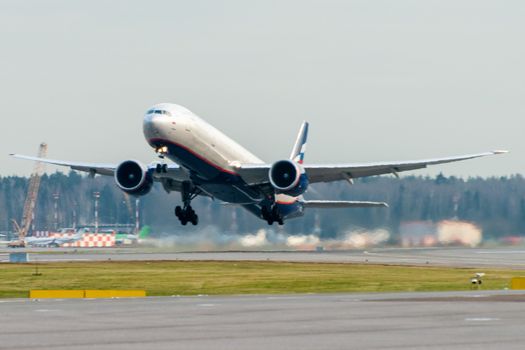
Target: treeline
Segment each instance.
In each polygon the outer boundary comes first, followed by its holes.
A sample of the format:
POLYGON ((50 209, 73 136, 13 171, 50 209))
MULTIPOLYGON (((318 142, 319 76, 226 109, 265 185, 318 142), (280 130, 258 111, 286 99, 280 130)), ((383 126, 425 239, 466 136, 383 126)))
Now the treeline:
MULTIPOLYGON (((439 175, 433 178, 409 176, 398 179, 388 176, 359 179, 352 185, 346 182, 311 185, 306 197, 311 199, 358 200, 386 201, 390 208, 362 209, 308 210, 304 218, 289 220, 281 230, 290 234, 319 232, 322 237, 333 237, 356 228, 388 228, 393 234, 397 233, 400 223, 407 221, 426 220, 436 221, 453 218, 474 222, 482 228, 486 238, 496 238, 501 236, 525 234, 525 179, 520 175, 505 177, 463 179, 439 175)), ((35 228, 39 230, 51 230, 56 227, 68 227, 94 224, 95 191, 99 193, 99 222, 106 224, 133 224, 135 220, 135 198, 127 196, 116 187, 112 178, 99 176, 92 178, 73 172, 65 174, 59 172, 42 177, 35 214, 35 228), (57 208, 58 220, 55 219, 55 204, 57 208)), ((253 232, 261 228, 267 227, 266 223, 239 207, 225 205, 207 198, 198 198, 192 203, 200 218, 200 226, 182 227, 173 214, 173 208, 181 202, 179 193, 168 194, 157 184, 148 195, 140 198, 139 208, 141 225, 150 225, 156 234, 194 232, 212 225, 227 233, 240 233, 253 232)), ((22 177, 2 177, 0 181, 0 231, 13 231, 12 218, 20 222, 29 179, 22 177)))

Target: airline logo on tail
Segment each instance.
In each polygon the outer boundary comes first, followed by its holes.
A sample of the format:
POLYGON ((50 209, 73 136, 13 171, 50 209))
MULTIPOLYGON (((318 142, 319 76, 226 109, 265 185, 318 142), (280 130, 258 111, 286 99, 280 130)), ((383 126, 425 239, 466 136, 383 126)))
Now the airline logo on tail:
POLYGON ((293 150, 291 154, 290 159, 300 164, 303 164, 307 141, 309 122, 304 121, 298 134, 293 150))

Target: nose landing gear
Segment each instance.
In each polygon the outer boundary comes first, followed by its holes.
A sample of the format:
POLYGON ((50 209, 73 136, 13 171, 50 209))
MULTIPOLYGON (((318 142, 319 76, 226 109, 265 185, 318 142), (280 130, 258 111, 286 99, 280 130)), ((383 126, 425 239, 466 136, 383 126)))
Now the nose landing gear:
POLYGON ((165 163, 157 163, 155 169, 156 173, 160 174, 163 173, 167 173, 168 171, 168 165, 165 163))

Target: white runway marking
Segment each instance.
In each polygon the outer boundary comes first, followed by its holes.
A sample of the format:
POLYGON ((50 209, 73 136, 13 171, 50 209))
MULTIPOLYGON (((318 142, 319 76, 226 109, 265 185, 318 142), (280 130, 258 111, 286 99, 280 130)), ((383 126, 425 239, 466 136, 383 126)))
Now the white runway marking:
POLYGON ((38 312, 56 312, 60 310, 52 309, 37 309, 33 311, 38 312))
POLYGON ((484 322, 497 321, 501 320, 498 318, 466 318, 465 321, 470 322, 484 322))
POLYGON ((524 254, 525 256, 525 251, 521 250, 508 250, 510 251, 504 250, 494 250, 492 251, 479 251, 475 253, 480 254, 524 254))

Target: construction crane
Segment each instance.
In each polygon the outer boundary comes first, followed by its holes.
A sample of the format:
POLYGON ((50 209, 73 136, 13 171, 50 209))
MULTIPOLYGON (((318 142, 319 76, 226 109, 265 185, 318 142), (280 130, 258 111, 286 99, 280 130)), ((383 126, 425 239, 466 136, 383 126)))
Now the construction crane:
MULTIPOLYGON (((36 162, 29 183, 27 195, 24 204, 22 220, 20 225, 13 219, 13 224, 15 229, 18 233, 18 240, 9 243, 9 247, 25 247, 25 238, 30 228, 37 199, 42 174, 45 168, 45 164, 41 162, 36 162)), ((47 143, 41 143, 39 147, 38 158, 45 158, 47 154, 47 143)))

